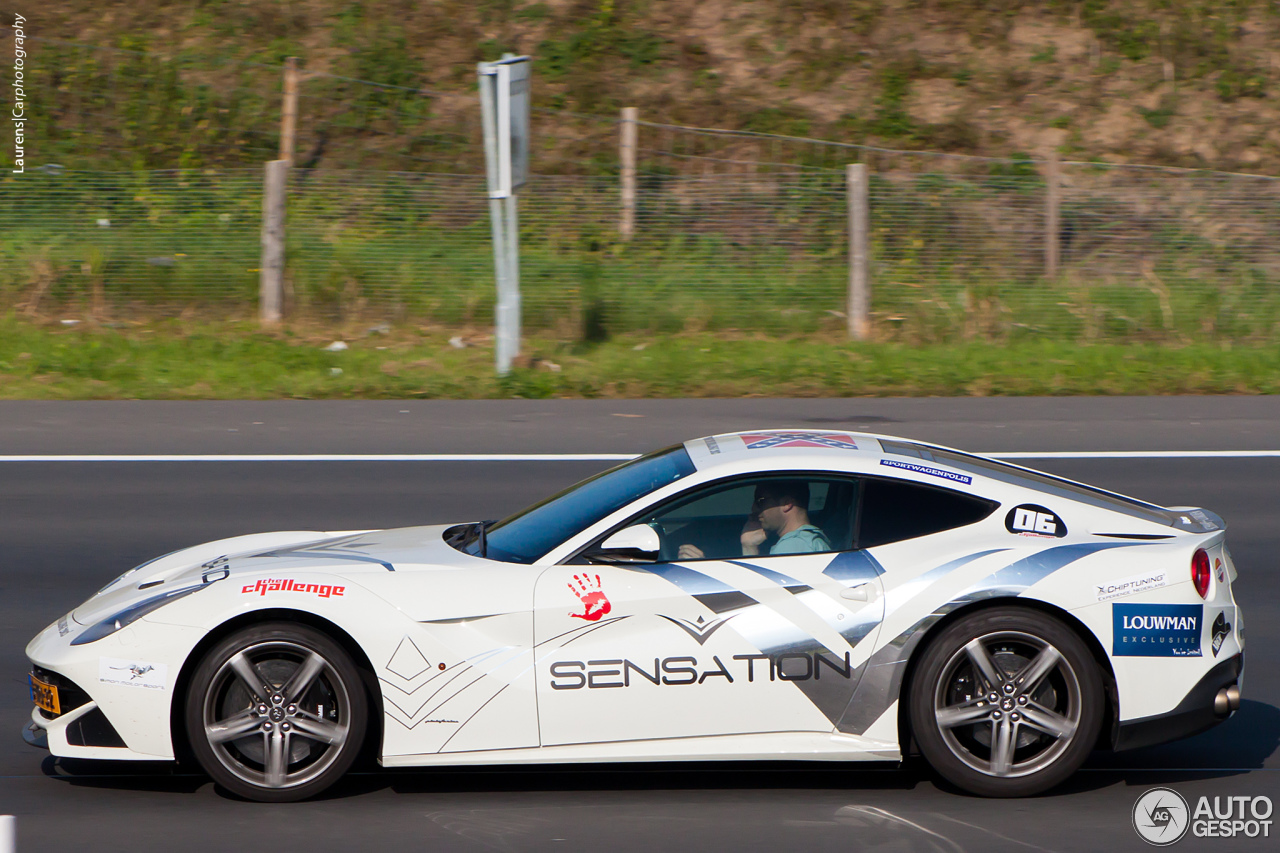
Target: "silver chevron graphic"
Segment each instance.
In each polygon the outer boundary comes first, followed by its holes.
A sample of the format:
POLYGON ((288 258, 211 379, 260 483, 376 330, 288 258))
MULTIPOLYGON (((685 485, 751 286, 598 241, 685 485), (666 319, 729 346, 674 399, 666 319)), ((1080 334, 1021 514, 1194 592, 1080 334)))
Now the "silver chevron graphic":
POLYGON ((658 614, 690 635, 701 646, 721 627, 735 617, 732 616, 714 619, 708 622, 701 615, 696 622, 658 614))

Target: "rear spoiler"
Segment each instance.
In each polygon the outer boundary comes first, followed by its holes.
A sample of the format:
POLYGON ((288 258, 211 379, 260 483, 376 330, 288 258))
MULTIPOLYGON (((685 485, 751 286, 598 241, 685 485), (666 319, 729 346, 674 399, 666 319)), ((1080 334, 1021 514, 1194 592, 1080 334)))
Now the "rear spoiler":
POLYGON ((1175 516, 1171 522, 1172 526, 1179 530, 1194 533, 1205 533, 1226 529, 1226 523, 1220 516, 1203 508, 1185 507, 1167 507, 1168 511, 1175 516))

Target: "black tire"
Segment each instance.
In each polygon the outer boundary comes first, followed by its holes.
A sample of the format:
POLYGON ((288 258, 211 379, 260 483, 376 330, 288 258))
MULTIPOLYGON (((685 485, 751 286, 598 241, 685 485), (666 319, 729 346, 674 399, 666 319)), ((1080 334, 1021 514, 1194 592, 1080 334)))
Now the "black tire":
POLYGON ((190 746, 199 765, 217 784, 240 797, 263 802, 289 802, 313 797, 337 781, 348 770, 362 748, 368 719, 368 703, 359 672, 348 653, 327 635, 308 626, 286 623, 266 623, 233 633, 213 647, 200 662, 192 676, 186 696, 185 721, 190 746))
POLYGON ((924 757, 939 775, 965 791, 989 797, 1022 797, 1036 794, 1060 784, 1080 767, 1097 740, 1103 722, 1104 692, 1097 664, 1082 639, 1060 620, 1029 608, 999 607, 976 612, 947 627, 929 643, 911 679, 909 699, 911 729, 924 757))

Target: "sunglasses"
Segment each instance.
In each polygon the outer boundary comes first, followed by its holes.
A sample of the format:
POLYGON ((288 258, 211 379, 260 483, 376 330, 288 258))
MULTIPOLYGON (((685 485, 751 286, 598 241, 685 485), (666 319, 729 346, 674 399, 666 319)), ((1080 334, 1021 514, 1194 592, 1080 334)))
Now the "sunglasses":
POLYGON ((780 499, 772 496, 758 496, 753 502, 751 506, 753 511, 758 511, 772 506, 776 506, 780 504, 780 499))

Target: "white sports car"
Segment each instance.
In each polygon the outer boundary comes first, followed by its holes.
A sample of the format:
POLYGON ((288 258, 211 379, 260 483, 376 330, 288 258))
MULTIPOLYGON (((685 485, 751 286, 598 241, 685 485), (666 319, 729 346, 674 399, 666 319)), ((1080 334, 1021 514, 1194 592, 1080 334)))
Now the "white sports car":
POLYGON ((342 533, 284 532, 243 536, 181 550, 132 569, 40 633, 27 647, 34 709, 25 737, 60 757, 165 760, 190 755, 224 789, 254 800, 287 801, 315 795, 338 779, 367 746, 385 766, 698 760, 896 761, 917 750, 941 776, 963 789, 989 796, 1026 796, 1064 781, 1094 748, 1124 749, 1164 742, 1205 730, 1239 707, 1244 638, 1222 519, 1202 509, 1165 508, 978 456, 898 438, 833 432, 767 430, 696 439, 649 454, 598 475, 501 521, 342 533))

